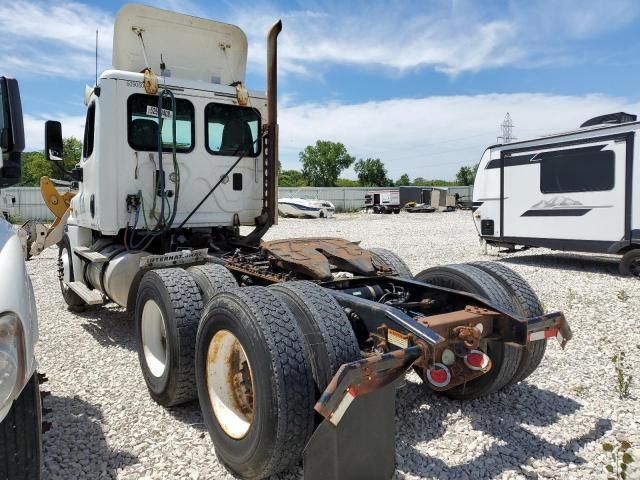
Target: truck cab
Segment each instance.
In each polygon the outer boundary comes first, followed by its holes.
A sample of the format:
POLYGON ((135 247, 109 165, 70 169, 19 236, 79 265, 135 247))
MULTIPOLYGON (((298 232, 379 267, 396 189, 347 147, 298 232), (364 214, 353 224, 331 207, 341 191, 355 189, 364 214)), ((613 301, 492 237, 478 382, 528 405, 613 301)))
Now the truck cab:
MULTIPOLYGON (((39 386, 41 378, 36 371, 37 367, 34 351, 38 336, 37 314, 32 285, 26 270, 21 242, 14 227, 2 217, 0 221, 0 269, 3 273, 0 277, 0 439, 0 458, 12 460, 0 463, 0 478, 21 479, 39 479, 42 459, 42 416, 39 386)), ((21 174, 21 153, 24 148, 24 133, 19 89, 16 79, 0 77, 0 142, 2 153, 0 168, 0 186, 4 187, 17 183, 21 174)))

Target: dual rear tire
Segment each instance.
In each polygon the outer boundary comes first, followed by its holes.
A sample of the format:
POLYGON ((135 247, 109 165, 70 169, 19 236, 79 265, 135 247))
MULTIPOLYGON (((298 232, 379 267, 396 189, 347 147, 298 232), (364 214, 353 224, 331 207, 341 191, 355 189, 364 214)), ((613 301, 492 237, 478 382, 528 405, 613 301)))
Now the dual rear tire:
POLYGON ((253 287, 223 291, 215 295, 207 306, 198 330, 196 345, 196 382, 203 417, 219 458, 235 474, 248 479, 264 478, 297 465, 314 428, 315 420, 313 406, 339 366, 359 358, 359 348, 346 316, 331 296, 320 287, 309 282, 290 282, 269 288, 253 287))
MULTIPOLYGON (((518 316, 526 318, 540 315, 544 312, 539 300, 527 282, 520 276, 505 266, 494 262, 477 262, 469 264, 453 265, 429 268, 417 274, 414 278, 419 281, 475 294, 485 298, 491 303, 518 316)), ((539 365, 544 355, 546 347, 546 339, 529 344, 526 348, 500 341, 488 341, 486 354, 491 358, 493 366, 490 372, 474 380, 444 392, 451 398, 463 400, 473 399, 490 394, 527 378, 539 365)))

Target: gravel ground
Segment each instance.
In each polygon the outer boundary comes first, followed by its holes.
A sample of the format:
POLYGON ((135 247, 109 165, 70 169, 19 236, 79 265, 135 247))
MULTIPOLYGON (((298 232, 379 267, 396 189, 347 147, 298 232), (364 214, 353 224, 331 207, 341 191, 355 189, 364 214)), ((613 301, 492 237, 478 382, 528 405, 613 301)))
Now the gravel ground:
MULTIPOLYGON (((640 329, 636 323, 640 309, 640 283, 635 279, 619 277, 614 257, 557 253, 540 249, 501 257, 491 250, 484 256, 468 212, 388 215, 343 214, 327 220, 282 219, 267 237, 336 236, 362 241, 363 246, 392 248, 405 259, 414 272, 433 265, 488 259, 500 261, 522 274, 531 283, 548 311, 564 310, 575 334, 566 351, 551 343, 541 367, 527 381, 486 398, 464 403, 425 393, 417 377, 412 374, 399 392, 396 422, 397 478, 470 478, 606 478, 607 459, 601 443, 629 439, 640 464, 640 371, 635 360, 640 354, 640 329), (616 378, 611 356, 625 350, 629 363, 624 373, 634 376, 629 399, 620 400, 615 390, 616 378)), ((41 335, 37 353, 41 371, 48 375, 51 395, 45 399, 45 407, 53 410, 44 417, 53 427, 45 434, 45 479, 99 478, 208 479, 233 478, 217 461, 196 402, 168 410, 156 405, 148 395, 137 359, 134 330, 124 310, 110 305, 76 314, 67 311, 58 288, 55 250, 51 249, 28 263, 37 298, 41 335)), ((300 469, 277 477, 283 479, 301 478, 300 469)), ((632 470, 631 478, 640 478, 640 466, 632 470)))

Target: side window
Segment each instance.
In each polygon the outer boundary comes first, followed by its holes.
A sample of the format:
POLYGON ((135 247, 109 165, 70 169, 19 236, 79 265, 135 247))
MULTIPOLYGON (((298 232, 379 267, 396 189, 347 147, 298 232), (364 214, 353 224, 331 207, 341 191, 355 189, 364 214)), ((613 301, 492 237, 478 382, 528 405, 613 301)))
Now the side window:
POLYGON ((536 160, 540 160, 540 188, 542 193, 564 193, 598 191, 605 191, 613 189, 615 180, 615 153, 611 150, 602 150, 604 145, 549 152, 538 153, 536 160))
POLYGON ((205 108, 205 127, 206 147, 210 154, 225 156, 244 155, 248 157, 255 157, 259 155, 261 147, 260 140, 260 115, 257 110, 249 107, 241 107, 233 105, 211 103, 205 108))
POLYGON ((84 138, 83 145, 83 158, 85 159, 89 157, 93 152, 94 146, 95 122, 95 103, 92 103, 89 107, 87 113, 85 124, 84 138))
MULTIPOLYGON (((144 94, 134 94, 129 97, 127 104, 128 108, 128 138, 129 144, 133 149, 141 151, 158 151, 158 131, 159 127, 158 116, 158 97, 144 94)), ((194 108, 192 103, 184 99, 176 99, 176 152, 187 153, 194 149, 194 108)), ((162 137, 163 151, 170 152, 173 146, 173 132, 171 102, 169 98, 164 98, 162 113, 163 117, 162 128, 162 137)))

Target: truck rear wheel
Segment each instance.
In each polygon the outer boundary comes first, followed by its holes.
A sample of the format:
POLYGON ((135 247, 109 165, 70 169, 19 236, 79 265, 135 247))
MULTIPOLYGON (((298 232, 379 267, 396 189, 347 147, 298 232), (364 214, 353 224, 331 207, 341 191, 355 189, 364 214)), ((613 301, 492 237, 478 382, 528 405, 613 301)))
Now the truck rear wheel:
POLYGON ((266 287, 247 287, 221 292, 215 295, 205 309, 198 331, 196 346, 196 376, 198 395, 204 420, 220 460, 236 474, 245 479, 261 479, 296 465, 313 430, 315 396, 312 370, 305 351, 303 334, 289 309, 266 287))
MULTIPOLYGON (((500 307, 509 310, 513 309, 512 301, 508 293, 503 286, 490 275, 476 267, 469 265, 448 265, 426 269, 416 275, 415 280, 479 295, 500 307)), ((499 341, 488 341, 486 354, 491 358, 493 366, 489 372, 474 380, 443 392, 449 397, 462 400, 473 399, 493 393, 508 385, 515 376, 522 359, 522 349, 499 341)))
MULTIPOLYGON (((496 262, 473 262, 472 265, 490 274, 508 290, 515 300, 516 307, 515 314, 525 318, 529 318, 539 316, 544 314, 544 309, 537 296, 527 281, 518 274, 506 266, 496 262)), ((546 340, 532 341, 525 350, 521 363, 515 376, 511 383, 516 383, 525 379, 535 371, 540 364, 544 356, 547 344, 546 340)))
POLYGON ((208 264, 189 267, 187 270, 198 286, 202 296, 203 304, 206 305, 211 298, 219 291, 228 289, 238 287, 237 281, 231 272, 222 265, 213 263, 206 263, 208 264))
POLYGON ((388 249, 380 248, 372 248, 368 250, 372 255, 374 262, 379 265, 384 266, 393 270, 394 274, 402 278, 411 279, 413 276, 411 270, 403 260, 396 254, 388 249))
POLYGON ((137 293, 135 315, 138 343, 138 354, 144 378, 152 398, 162 406, 172 406, 192 400, 196 398, 194 362, 194 354, 196 335, 202 308, 202 299, 198 286, 188 273, 180 268, 169 268, 148 271, 142 278, 137 293))
POLYGON ((14 402, 8 414, 0 424, 0 478, 14 480, 37 480, 41 478, 42 451, 42 405, 37 374, 35 372, 19 396, 14 402))
POLYGON ((86 304, 74 291, 64 284, 75 281, 73 267, 72 254, 69 237, 65 234, 59 243, 58 262, 58 276, 63 298, 69 307, 73 310, 86 304))
POLYGON ((325 289, 309 281, 296 281, 277 284, 269 287, 273 292, 292 312, 304 335, 305 346, 311 365, 318 395, 322 393, 341 365, 360 359, 360 350, 356 336, 344 311, 332 295, 325 289))

